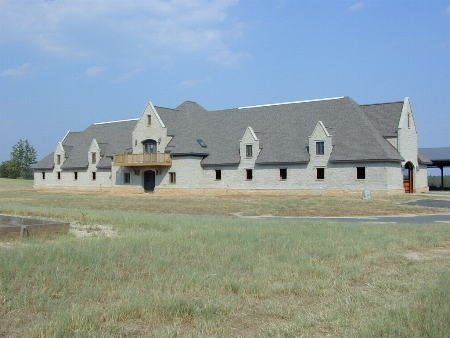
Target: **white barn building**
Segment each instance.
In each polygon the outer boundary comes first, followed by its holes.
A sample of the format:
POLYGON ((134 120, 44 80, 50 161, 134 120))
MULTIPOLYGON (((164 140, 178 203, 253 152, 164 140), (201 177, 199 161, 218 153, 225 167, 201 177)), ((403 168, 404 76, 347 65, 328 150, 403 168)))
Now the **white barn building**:
POLYGON ((141 192, 168 189, 231 189, 254 190, 291 190, 301 192, 360 192, 365 189, 380 193, 418 192, 427 190, 427 160, 418 153, 418 135, 410 99, 406 98, 400 102, 360 105, 349 97, 333 98, 283 103, 209 111, 195 102, 187 101, 173 109, 154 106, 150 101, 139 119, 96 123, 81 132, 69 132, 57 145, 55 151, 34 165, 34 188, 89 188, 141 192))

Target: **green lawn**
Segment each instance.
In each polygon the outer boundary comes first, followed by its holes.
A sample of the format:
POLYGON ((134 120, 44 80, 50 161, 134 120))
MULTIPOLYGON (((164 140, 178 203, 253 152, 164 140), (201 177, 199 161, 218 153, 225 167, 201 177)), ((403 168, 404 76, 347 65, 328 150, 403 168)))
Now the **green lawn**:
MULTIPOLYGON (((68 337, 105 336, 275 336, 418 337, 446 337, 450 331, 450 224, 442 223, 425 225, 391 224, 354 224, 323 222, 269 221, 188 215, 170 215, 156 214, 144 208, 128 210, 107 203, 121 196, 82 195, 83 199, 92 198, 92 206, 78 205, 75 200, 80 195, 37 193, 12 187, 2 192, 0 211, 76 220, 85 224, 112 224, 117 231, 116 237, 77 238, 70 234, 54 237, 30 238, 0 245, 0 336, 68 337), (46 208, 38 203, 39 198, 47 204, 46 208)), ((143 197, 133 197, 138 205, 143 197)))

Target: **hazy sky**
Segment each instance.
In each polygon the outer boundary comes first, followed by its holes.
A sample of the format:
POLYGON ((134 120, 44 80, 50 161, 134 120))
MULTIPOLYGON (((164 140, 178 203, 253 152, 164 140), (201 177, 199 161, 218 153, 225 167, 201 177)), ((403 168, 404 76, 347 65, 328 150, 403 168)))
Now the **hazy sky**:
POLYGON ((420 146, 450 146, 450 1, 374 0, 353 1, 339 0, 54 0, 0 0, 0 161, 8 159, 11 146, 20 138, 27 138, 37 149, 40 157, 52 152, 67 130, 82 130, 94 122, 138 117, 149 100, 160 106, 175 107, 185 100, 195 100, 208 109, 219 109, 239 106, 349 95, 360 104, 401 100, 406 96, 411 96, 420 134, 420 146))

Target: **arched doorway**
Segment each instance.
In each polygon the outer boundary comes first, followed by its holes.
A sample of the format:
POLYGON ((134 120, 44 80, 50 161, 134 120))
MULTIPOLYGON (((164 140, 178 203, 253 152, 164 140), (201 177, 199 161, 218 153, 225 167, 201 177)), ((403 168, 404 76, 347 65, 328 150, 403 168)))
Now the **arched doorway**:
POLYGON ((406 193, 413 193, 414 191, 414 166, 411 162, 407 162, 404 167, 403 175, 403 179, 404 187, 406 193))
POLYGON ((149 170, 144 172, 144 190, 147 191, 154 191, 155 185, 155 173, 153 170, 149 170))
POLYGON ((144 153, 156 153, 157 151, 157 143, 156 141, 152 139, 149 139, 142 142, 144 149, 144 153))

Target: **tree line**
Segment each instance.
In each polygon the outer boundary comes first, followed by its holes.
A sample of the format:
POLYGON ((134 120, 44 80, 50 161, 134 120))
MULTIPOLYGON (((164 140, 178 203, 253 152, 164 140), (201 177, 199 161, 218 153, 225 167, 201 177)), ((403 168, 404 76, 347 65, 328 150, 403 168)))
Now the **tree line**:
POLYGON ((36 161, 36 151, 34 147, 26 140, 20 139, 12 148, 10 155, 10 159, 1 163, 0 166, 0 177, 17 179, 15 178, 33 178, 33 171, 31 167, 36 161))

